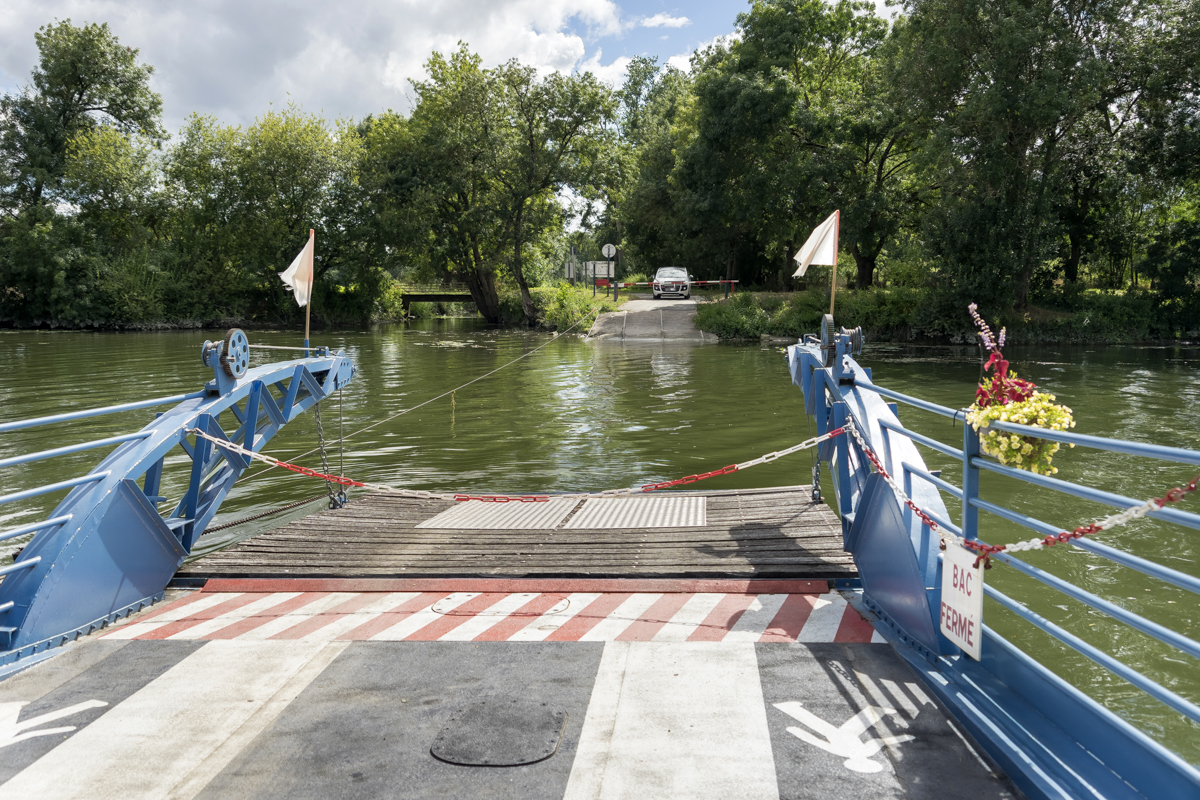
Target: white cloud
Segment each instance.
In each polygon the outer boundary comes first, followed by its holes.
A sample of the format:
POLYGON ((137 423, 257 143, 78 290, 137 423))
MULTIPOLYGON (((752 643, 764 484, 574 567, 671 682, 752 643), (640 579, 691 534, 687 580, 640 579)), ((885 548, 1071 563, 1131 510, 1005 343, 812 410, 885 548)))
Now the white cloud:
POLYGON ((593 56, 579 65, 579 71, 589 71, 599 80, 615 87, 621 86, 625 80, 628 66, 632 59, 628 57, 619 57, 607 65, 602 65, 600 61, 602 57, 602 50, 597 50, 593 56))
POLYGON ((661 27, 676 28, 680 28, 690 24, 690 19, 684 16, 674 17, 664 13, 659 13, 654 15, 640 20, 638 24, 642 27, 651 28, 661 27))
POLYGON ((716 36, 711 39, 701 43, 693 50, 672 56, 667 59, 667 65, 685 72, 690 72, 691 66, 691 59, 694 54, 715 45, 727 45, 742 38, 739 30, 731 33, 716 36))
POLYGON ((581 65, 588 43, 599 37, 619 35, 623 29, 620 7, 612 0, 368 0, 347 6, 314 0, 212 1, 180 3, 137 2, 133 0, 6 0, 0 19, 0 91, 11 91, 26 83, 38 56, 32 34, 43 24, 69 17, 73 23, 107 22, 123 44, 140 49, 140 59, 156 68, 152 86, 164 97, 164 123, 175 131, 191 111, 213 114, 226 123, 247 125, 270 107, 290 100, 328 117, 360 117, 387 109, 408 110, 411 93, 408 81, 424 76, 423 64, 433 50, 449 53, 463 40, 491 66, 516 58, 544 73, 587 68, 607 80, 623 74, 627 60, 601 66, 598 54, 581 65))

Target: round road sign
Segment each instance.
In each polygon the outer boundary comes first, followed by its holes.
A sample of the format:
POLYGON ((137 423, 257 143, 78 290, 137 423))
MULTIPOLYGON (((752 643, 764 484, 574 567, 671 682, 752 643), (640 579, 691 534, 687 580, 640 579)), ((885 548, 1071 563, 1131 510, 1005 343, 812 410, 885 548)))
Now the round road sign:
POLYGON ((616 253, 616 249, 614 245, 610 244, 605 244, 602 249, 602 253, 604 257, 610 259, 614 257, 616 253))

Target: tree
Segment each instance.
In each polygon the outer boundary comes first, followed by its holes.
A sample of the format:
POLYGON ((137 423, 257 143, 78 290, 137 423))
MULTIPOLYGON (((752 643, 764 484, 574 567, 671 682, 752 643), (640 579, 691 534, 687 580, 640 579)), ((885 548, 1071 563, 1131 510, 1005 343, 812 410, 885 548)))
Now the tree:
POLYGON ((412 147, 395 149, 391 172, 402 179, 391 186, 392 203, 409 207, 423 224, 424 235, 409 239, 437 265, 467 284, 479 311, 489 322, 500 322, 497 272, 508 256, 508 237, 502 217, 502 188, 496 175, 496 155, 504 149, 500 137, 503 115, 501 97, 492 74, 481 67, 481 59, 463 45, 448 59, 435 52, 426 63, 429 80, 412 83, 419 99, 410 124, 412 147))
POLYGON ((539 80, 535 70, 512 60, 495 71, 495 80, 503 102, 504 124, 495 142, 500 146, 493 152, 496 179, 504 188, 504 200, 501 211, 512 247, 511 272, 520 290, 524 314, 529 325, 536 321, 536 313, 525 272, 525 246, 539 236, 551 219, 546 213, 552 207, 544 201, 567 187, 593 183, 595 173, 601 169, 608 132, 604 126, 616 110, 611 93, 589 73, 567 76, 557 72, 539 80))
POLYGON ((896 75, 925 125, 931 158, 939 172, 944 198, 929 219, 930 238, 963 294, 1026 306, 1034 270, 1053 256, 1062 236, 1080 238, 1103 182, 1097 178, 1110 159, 1112 138, 1146 101, 1179 93, 1197 59, 1196 30, 1182 1, 1160 0, 1135 4, 1114 0, 909 0, 904 67, 896 75), (1057 199, 1064 193, 1072 199, 1066 204, 1057 199))
POLYGON ((160 126, 161 98, 148 87, 154 68, 137 62, 138 50, 121 45, 106 25, 86 24, 79 28, 67 21, 42 27, 35 35, 40 59, 32 74, 32 84, 17 95, 7 95, 0 99, 0 162, 3 166, 3 208, 10 214, 42 201, 47 188, 56 192, 64 175, 69 143, 78 134, 104 124, 126 133, 137 133, 156 142, 166 137, 160 126))

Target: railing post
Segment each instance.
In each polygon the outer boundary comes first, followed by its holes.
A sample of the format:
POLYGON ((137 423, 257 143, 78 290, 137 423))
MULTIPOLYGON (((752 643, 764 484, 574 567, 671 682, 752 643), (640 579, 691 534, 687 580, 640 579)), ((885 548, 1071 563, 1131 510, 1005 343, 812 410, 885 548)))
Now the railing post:
MULTIPOLYGON (((852 491, 850 484, 849 449, 850 435, 844 435, 832 440, 837 458, 836 470, 831 472, 836 481, 836 491, 844 536, 849 530, 848 518, 854 511, 852 491)), ((837 402, 832 405, 832 428, 845 426, 847 422, 846 404, 842 402, 837 402)))
POLYGON ((978 432, 969 424, 964 421, 963 446, 963 470, 962 487, 963 491, 962 522, 963 535, 965 539, 974 540, 978 538, 978 509, 971 504, 971 500, 979 496, 979 469, 971 463, 972 459, 980 454, 980 442, 978 432))

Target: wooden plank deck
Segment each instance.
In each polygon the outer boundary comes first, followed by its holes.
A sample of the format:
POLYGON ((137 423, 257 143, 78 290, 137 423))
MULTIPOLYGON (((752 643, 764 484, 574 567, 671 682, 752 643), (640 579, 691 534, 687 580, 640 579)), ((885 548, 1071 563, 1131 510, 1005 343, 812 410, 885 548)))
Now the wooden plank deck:
POLYGON ((503 530, 416 528, 419 524, 456 505, 451 500, 421 500, 377 493, 356 498, 344 509, 319 512, 183 566, 177 578, 256 577, 424 577, 739 578, 835 579, 858 576, 850 556, 843 551, 840 524, 829 506, 811 503, 807 485, 766 489, 685 493, 706 498, 707 518, 704 526, 636 528, 503 530))

